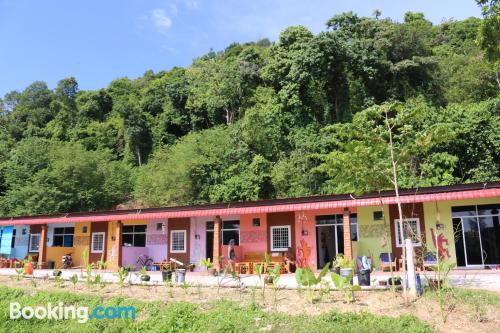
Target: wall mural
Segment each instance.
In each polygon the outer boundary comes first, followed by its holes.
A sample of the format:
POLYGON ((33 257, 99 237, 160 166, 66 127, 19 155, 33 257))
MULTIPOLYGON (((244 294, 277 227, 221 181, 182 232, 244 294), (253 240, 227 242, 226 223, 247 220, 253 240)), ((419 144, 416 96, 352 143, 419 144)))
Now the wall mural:
POLYGON ((300 268, 304 268, 308 267, 309 258, 311 253, 311 246, 309 246, 307 242, 303 239, 301 239, 300 244, 297 251, 298 255, 297 256, 297 267, 300 268))
POLYGON ((448 241, 449 240, 444 237, 443 232, 436 236, 433 228, 430 228, 432 237, 432 240, 435 248, 437 249, 439 257, 443 258, 446 253, 447 258, 450 258, 449 249, 444 247, 444 245, 449 246, 448 241))

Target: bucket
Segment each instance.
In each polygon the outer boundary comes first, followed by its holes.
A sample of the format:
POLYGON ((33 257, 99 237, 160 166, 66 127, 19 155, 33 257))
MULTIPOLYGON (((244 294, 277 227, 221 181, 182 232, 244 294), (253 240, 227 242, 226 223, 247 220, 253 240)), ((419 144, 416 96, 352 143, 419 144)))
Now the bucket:
POLYGON ((186 269, 176 269, 175 272, 175 281, 178 283, 184 283, 185 281, 186 269))
POLYGON ((172 271, 170 270, 163 270, 162 273, 162 279, 164 282, 167 281, 171 281, 172 279, 172 271))
POLYGON ((368 269, 360 269, 358 272, 358 284, 361 286, 370 286, 370 270, 368 269))
POLYGON ((350 283, 352 286, 353 282, 352 275, 353 269, 351 268, 341 268, 340 271, 340 275, 343 277, 347 277, 351 276, 350 283))

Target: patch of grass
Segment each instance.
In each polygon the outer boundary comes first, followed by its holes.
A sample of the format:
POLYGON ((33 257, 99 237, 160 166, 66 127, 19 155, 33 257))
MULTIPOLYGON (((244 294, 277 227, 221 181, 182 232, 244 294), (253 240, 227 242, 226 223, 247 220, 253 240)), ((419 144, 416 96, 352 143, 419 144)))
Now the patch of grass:
POLYGON ((317 316, 293 316, 281 313, 265 312, 257 306, 241 307, 236 303, 228 301, 219 301, 201 305, 184 302, 165 303, 157 302, 147 302, 121 297, 116 297, 106 301, 95 295, 84 295, 61 291, 20 290, 1 286, 0 291, 0 332, 35 332, 39 333, 50 332, 192 332, 256 332, 260 331, 285 332, 384 332, 390 331, 424 333, 433 331, 430 327, 412 316, 403 316, 394 318, 363 313, 350 314, 333 312, 317 316), (90 320, 83 325, 71 320, 9 320, 9 302, 18 302, 23 306, 31 306, 44 305, 49 302, 55 304, 62 302, 66 305, 86 306, 91 309, 97 306, 135 306, 137 313, 136 321, 121 319, 90 320))
POLYGON ((485 305, 489 305, 497 307, 500 307, 500 294, 495 292, 484 290, 457 288, 455 290, 455 294, 458 299, 461 303, 468 304, 472 304, 479 300, 485 305))

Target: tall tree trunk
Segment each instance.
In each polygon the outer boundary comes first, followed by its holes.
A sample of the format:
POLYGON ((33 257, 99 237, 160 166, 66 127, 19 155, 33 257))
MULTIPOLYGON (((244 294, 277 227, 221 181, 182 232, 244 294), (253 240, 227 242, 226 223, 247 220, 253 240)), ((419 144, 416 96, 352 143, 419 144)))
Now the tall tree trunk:
POLYGON ((397 161, 395 160, 394 151, 393 138, 392 133, 393 127, 389 123, 388 111, 386 109, 385 114, 385 118, 388 131, 389 135, 389 143, 390 153, 392 168, 392 181, 395 191, 396 198, 396 202, 398 207, 399 221, 400 221, 398 230, 400 239, 402 244, 403 278, 403 294, 404 300, 407 305, 408 301, 406 282, 406 251, 404 234, 403 219, 402 207, 400 198, 399 194, 399 190, 397 172, 397 161))

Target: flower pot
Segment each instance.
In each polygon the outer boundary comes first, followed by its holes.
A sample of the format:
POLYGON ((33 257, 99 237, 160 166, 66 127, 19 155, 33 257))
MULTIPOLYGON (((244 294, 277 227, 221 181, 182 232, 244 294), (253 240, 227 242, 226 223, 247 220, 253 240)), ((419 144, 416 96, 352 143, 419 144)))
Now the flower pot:
POLYGON ((176 269, 175 272, 175 281, 178 283, 184 283, 185 281, 186 269, 176 269))
POLYGON ((340 267, 336 266, 337 267, 330 267, 329 271, 337 274, 340 275, 340 267))
POLYGON ((439 285, 442 289, 443 282, 441 279, 441 282, 440 280, 438 285, 438 279, 428 279, 429 287, 432 290, 437 290, 439 285))
POLYGON ((266 284, 272 284, 273 282, 273 277, 268 275, 269 276, 264 277, 266 278, 264 279, 266 284))
POLYGON ((167 281, 171 281, 172 279, 172 271, 170 270, 163 270, 162 273, 162 279, 164 282, 167 281))
POLYGON ((25 263, 24 266, 24 271, 26 275, 33 275, 33 264, 31 263, 25 263))
POLYGON ((394 278, 389 278, 387 282, 389 285, 393 285, 393 286, 397 285, 401 285, 401 278, 399 277, 392 277, 394 278))
POLYGON ((353 273, 353 269, 351 268, 340 268, 340 274, 342 277, 346 277, 351 276, 350 283, 352 286, 353 282, 353 278, 352 280, 353 273))
POLYGON ((215 276, 217 275, 217 271, 216 268, 210 268, 207 273, 209 274, 207 275, 215 276))
POLYGON ((150 281, 150 276, 148 275, 141 275, 140 279, 145 282, 150 281))

